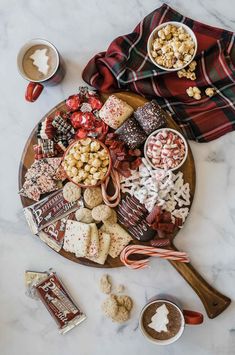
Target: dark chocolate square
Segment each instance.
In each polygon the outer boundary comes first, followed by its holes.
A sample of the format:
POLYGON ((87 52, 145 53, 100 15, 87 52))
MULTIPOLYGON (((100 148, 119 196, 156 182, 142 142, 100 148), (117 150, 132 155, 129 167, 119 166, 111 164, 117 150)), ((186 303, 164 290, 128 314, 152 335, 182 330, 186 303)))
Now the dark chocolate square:
POLYGON ((124 122, 121 127, 118 128, 115 132, 118 136, 118 138, 124 142, 128 147, 128 148, 133 149, 140 146, 147 138, 147 136, 145 133, 133 117, 131 117, 124 122))
POLYGON ((136 120, 137 120, 139 124, 146 133, 148 135, 152 133, 154 131, 164 126, 166 126, 167 120, 167 116, 168 116, 167 112, 163 110, 160 106, 153 101, 151 101, 138 108, 134 113, 134 116, 136 120))

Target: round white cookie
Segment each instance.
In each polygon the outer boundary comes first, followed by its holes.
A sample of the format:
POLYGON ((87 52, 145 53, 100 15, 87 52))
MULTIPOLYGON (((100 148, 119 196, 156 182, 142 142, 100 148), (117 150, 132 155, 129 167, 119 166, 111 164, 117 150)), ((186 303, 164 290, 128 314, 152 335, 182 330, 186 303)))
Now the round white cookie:
POLYGON ((74 202, 78 200, 81 196, 81 188, 76 185, 72 182, 67 182, 63 188, 63 196, 66 201, 70 202, 74 202))
POLYGON ((90 210, 86 208, 81 208, 79 209, 75 212, 75 214, 76 220, 81 222, 89 224, 89 223, 93 223, 94 222, 94 218, 93 220, 92 215, 91 210, 90 210))

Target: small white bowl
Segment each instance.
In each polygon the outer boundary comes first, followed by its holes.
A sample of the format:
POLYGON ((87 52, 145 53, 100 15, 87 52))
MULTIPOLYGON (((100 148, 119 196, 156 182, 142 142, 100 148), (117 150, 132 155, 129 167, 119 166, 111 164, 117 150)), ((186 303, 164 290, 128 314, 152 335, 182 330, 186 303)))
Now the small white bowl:
POLYGON ((180 22, 170 21, 171 22, 167 22, 163 23, 155 28, 151 33, 148 39, 147 46, 148 55, 151 60, 155 66, 156 66, 163 70, 170 72, 178 71, 184 68, 190 64, 193 60, 196 54, 197 50, 197 40, 195 35, 193 31, 186 25, 180 22), (184 65, 184 66, 177 68, 167 68, 156 63, 156 62, 152 56, 151 53, 152 43, 156 36, 155 35, 160 29, 166 26, 167 25, 173 25, 177 27, 183 27, 187 33, 191 36, 194 42, 195 46, 194 54, 192 56, 191 60, 184 65))
POLYGON ((167 169, 168 170, 174 171, 177 170, 183 165, 187 158, 188 154, 188 146, 187 142, 185 138, 181 133, 174 129, 168 128, 160 128, 149 135, 145 143, 144 148, 144 154, 146 161, 147 159, 148 164, 152 166, 155 170, 166 170, 161 168, 156 168, 151 161, 151 160, 147 155, 147 149, 148 143, 151 137, 156 135, 160 132, 164 130, 166 130, 172 132, 177 135, 181 138, 184 144, 185 148, 185 153, 184 157, 181 161, 176 167, 167 169))

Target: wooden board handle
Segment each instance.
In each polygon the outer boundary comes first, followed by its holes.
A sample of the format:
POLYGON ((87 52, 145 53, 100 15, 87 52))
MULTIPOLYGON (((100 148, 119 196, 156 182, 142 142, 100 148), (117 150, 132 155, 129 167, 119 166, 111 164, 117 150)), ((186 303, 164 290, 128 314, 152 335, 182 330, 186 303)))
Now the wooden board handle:
POLYGON ((201 300, 206 310, 208 317, 212 319, 216 317, 226 309, 232 301, 228 297, 222 294, 215 289, 206 282, 203 278, 193 267, 190 263, 183 263, 175 261, 169 261, 172 265, 183 277, 188 283, 195 291, 201 300))

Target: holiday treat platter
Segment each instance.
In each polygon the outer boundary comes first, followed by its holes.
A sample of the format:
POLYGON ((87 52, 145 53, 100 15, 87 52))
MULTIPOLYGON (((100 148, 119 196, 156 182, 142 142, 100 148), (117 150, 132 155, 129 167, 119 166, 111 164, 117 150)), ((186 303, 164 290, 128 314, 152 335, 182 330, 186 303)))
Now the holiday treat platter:
POLYGON ((34 234, 39 235, 42 240, 61 255, 73 261, 87 266, 111 268, 125 265, 134 269, 145 267, 149 256, 158 256, 168 259, 171 263, 192 287, 200 297, 210 318, 214 318, 226 308, 230 300, 211 287, 194 269, 185 253, 177 251, 173 244, 173 240, 185 221, 194 197, 196 179, 194 162, 191 150, 181 135, 179 128, 169 115, 152 102, 130 92, 120 92, 113 95, 98 95, 82 87, 79 95, 74 95, 59 104, 43 117, 39 124, 32 132, 25 146, 19 170, 19 186, 22 202, 27 220, 34 234), (36 182, 32 176, 38 168, 42 161, 46 170, 55 164, 59 180, 64 180, 57 187, 53 187, 54 180, 47 174, 41 174, 36 182), (48 122, 52 123, 53 135, 61 136, 60 126, 64 132, 76 132, 76 140, 62 139, 53 145, 52 134, 45 126, 48 122), (69 166, 71 154, 78 159, 79 168, 91 170, 89 179, 78 174, 79 170, 73 165, 69 166), (85 167, 90 163, 86 160, 81 162, 78 153, 92 154, 93 161, 101 159, 97 166, 85 167), (91 140, 87 135, 92 133, 92 124, 84 131, 83 123, 88 124, 90 118, 96 119, 97 111, 99 123, 91 140), (151 127, 157 123, 153 122, 146 126, 145 114, 152 116, 151 112, 158 117, 157 127, 151 127), (53 210, 43 216, 43 211, 53 204, 59 206, 53 220, 53 210), (166 158, 169 149, 176 149, 173 164, 171 159, 166 158), (48 183, 52 184, 52 189, 39 190, 34 188, 48 183), (118 150, 118 141, 121 140, 121 147, 128 145, 128 154, 124 155, 123 150, 118 150), (177 148, 182 148, 182 159, 178 161, 179 154, 177 148), (78 234, 83 237, 75 242, 74 238, 78 234), (153 183, 156 177, 159 181, 157 188, 153 183), (96 195, 95 191, 101 191, 102 196, 96 195), (81 97, 85 98, 83 103, 78 102, 81 97), (158 164, 158 170, 154 170, 154 165, 158 164), (134 214, 130 215, 130 209, 134 209, 134 214), (99 143, 94 137, 104 141, 99 143), (124 157, 117 159, 118 153, 124 157), (137 133, 135 126, 139 122, 137 133), (109 156, 105 150, 109 147, 109 156), (130 223, 129 219, 133 219, 135 223, 130 223), (57 151, 61 148, 58 159, 57 151), (173 143, 165 139, 173 139, 173 143), (120 181, 114 180, 121 176, 120 181), (162 145, 160 152, 158 144, 162 145), (116 120, 112 119, 116 113, 116 120), (129 258, 129 254, 136 254, 129 258), (47 142, 47 151, 44 147, 47 142), (110 184, 105 182, 112 180, 110 184), (42 207, 41 201, 45 201, 42 207), (103 171, 99 170, 104 166, 103 171))

